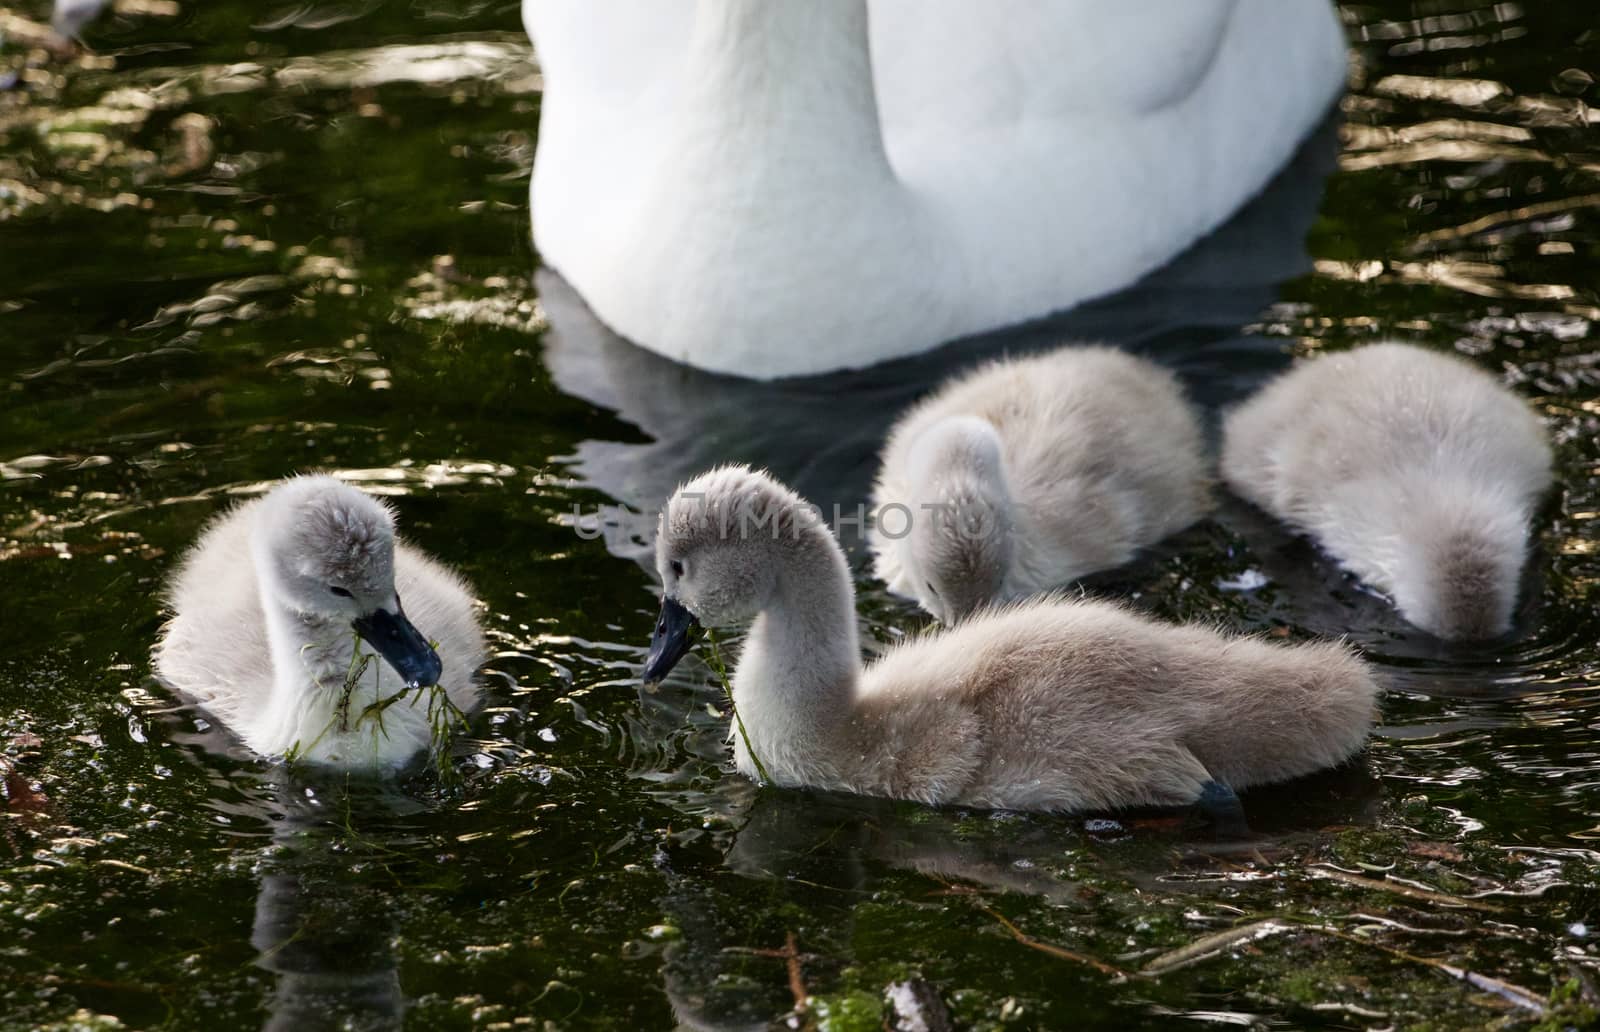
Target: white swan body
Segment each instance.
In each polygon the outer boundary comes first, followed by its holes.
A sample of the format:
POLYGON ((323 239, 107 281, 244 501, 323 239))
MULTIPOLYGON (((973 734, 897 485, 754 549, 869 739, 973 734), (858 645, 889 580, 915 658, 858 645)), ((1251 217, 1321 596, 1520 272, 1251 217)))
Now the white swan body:
POLYGON ((1161 625, 1110 603, 1044 598, 981 613, 943 633, 912 639, 863 670, 858 649, 853 590, 843 551, 803 500, 764 474, 724 466, 682 486, 663 512, 656 552, 666 594, 645 677, 657 681, 688 649, 694 618, 711 627, 754 620, 733 677, 734 700, 744 733, 733 733, 738 770, 786 786, 810 786, 943 804, 1061 811, 1193 803, 1214 783, 1233 788, 1292 778, 1345 760, 1361 747, 1374 717, 1376 685, 1366 665, 1340 644, 1277 645, 1197 627, 1161 625))
POLYGON ((1195 522, 1208 506, 1208 476, 1201 422, 1174 375, 1154 363, 1111 348, 1083 347, 991 363, 951 382, 904 414, 889 433, 874 494, 871 541, 877 575, 897 593, 911 598, 948 623, 997 601, 1037 593, 1127 562, 1135 552, 1195 522))
POLYGON ((545 79, 530 202, 540 259, 568 279, 607 326, 648 349, 700 368, 761 379, 864 366, 1049 313, 1127 285, 1175 256, 1259 191, 1328 108, 1344 80, 1343 32, 1328 0, 1137 0, 1109 5, 1088 0, 765 0, 524 0, 524 17, 545 79))
POLYGON ((377 715, 362 711, 405 690, 409 681, 437 682, 458 709, 470 712, 480 697, 474 675, 486 654, 471 595, 460 577, 394 537, 393 514, 375 499, 328 476, 307 476, 284 481, 265 496, 231 509, 206 529, 169 585, 170 619, 155 650, 155 669, 167 684, 204 707, 258 754, 326 765, 383 770, 401 768, 434 743, 429 690, 421 686, 377 715), (357 645, 352 620, 376 652, 345 701, 342 697, 357 645))
POLYGON ((1227 483, 1243 497, 1307 535, 1367 584, 1389 594, 1407 621, 1445 640, 1486 638, 1508 632, 1528 550, 1529 524, 1535 504, 1551 483, 1551 450, 1541 421, 1525 402, 1465 360, 1398 343, 1383 343, 1305 361, 1273 381, 1226 417, 1221 468, 1227 483))

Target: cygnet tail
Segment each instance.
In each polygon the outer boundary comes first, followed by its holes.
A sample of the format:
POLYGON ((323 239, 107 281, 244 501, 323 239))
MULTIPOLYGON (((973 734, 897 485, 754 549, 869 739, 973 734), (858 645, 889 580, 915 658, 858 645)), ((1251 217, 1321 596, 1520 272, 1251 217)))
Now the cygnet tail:
POLYGON ((1379 687, 1373 668, 1342 643, 1322 642, 1288 646, 1251 638, 1229 644, 1217 669, 1214 687, 1201 677, 1191 690, 1200 698, 1209 697, 1205 722, 1189 742, 1213 778, 1236 789, 1295 778, 1344 763, 1361 750, 1376 719, 1379 687))

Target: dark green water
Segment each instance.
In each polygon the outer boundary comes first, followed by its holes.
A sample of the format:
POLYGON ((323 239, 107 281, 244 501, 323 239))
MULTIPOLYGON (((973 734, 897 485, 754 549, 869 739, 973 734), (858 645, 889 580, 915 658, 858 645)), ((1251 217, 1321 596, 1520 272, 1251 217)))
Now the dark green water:
MULTIPOLYGON (((51 61, 17 43, 45 5, 0 9, 1 63, 23 79, 0 97, 0 814, 0 1025, 161 1027, 763 1027, 791 1015, 790 937, 812 1024, 877 1029, 886 985, 919 978, 961 1026, 996 1027, 1554 1028, 1592 1021, 1600 970, 1600 623, 1600 358, 1594 345, 1600 235, 1600 33, 1586 4, 1404 0, 1348 6, 1354 87, 1343 112, 1262 200, 1194 254, 1135 290, 1042 326, 822 384, 749 385, 684 371, 606 336, 555 278, 534 275, 525 201, 541 86, 511 4, 148 4, 90 29, 95 57, 51 61), (1294 354, 1394 336, 1467 352, 1540 407, 1558 444, 1560 487, 1542 515, 1529 599, 1514 643, 1445 652, 1417 637, 1308 548, 1238 503, 1097 588, 1162 614, 1299 637, 1347 633, 1394 678, 1382 728, 1360 766, 1245 797, 1256 845, 1220 850, 1197 819, 1165 812, 1091 820, 958 812, 756 788, 728 772, 720 691, 696 661, 653 696, 634 684, 656 604, 641 556, 651 508, 679 478, 719 459, 762 461, 822 504, 863 499, 878 438, 896 408, 976 353, 1049 344, 1063 335, 1106 337, 1169 360, 1211 406, 1236 398, 1294 354), (392 495, 411 538, 457 566, 476 584, 493 635, 492 702, 457 755, 465 785, 449 791, 423 775, 395 787, 289 777, 242 754, 150 678, 161 583, 202 524, 235 496, 313 466, 392 495), (1186 964, 1171 952, 1231 928, 1243 931, 1186 964)), ((889 641, 924 621, 859 577, 868 640, 889 641)))

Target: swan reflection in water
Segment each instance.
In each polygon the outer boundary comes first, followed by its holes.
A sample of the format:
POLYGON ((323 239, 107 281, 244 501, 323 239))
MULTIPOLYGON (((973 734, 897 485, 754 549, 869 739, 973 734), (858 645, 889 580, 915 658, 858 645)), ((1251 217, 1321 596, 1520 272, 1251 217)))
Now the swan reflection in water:
MULTIPOLYGON (((1337 134, 1331 121, 1312 136, 1285 170, 1231 221, 1169 265, 1126 290, 1042 321, 948 344, 925 354, 860 370, 810 378, 760 382, 700 372, 632 345, 607 329, 560 276, 540 269, 535 284, 550 327, 544 337, 544 359, 559 389, 612 411, 653 439, 649 444, 588 440, 579 444, 573 463, 580 480, 621 504, 603 509, 598 529, 611 553, 652 566, 649 550, 656 509, 680 482, 716 463, 738 461, 769 470, 830 517, 836 504, 847 517, 866 504, 883 436, 899 412, 942 380, 986 357, 1041 351, 1075 340, 1106 341, 1173 367, 1197 402, 1213 408, 1241 397, 1288 362, 1282 339, 1241 333, 1242 328, 1276 300, 1279 283, 1311 269, 1305 241, 1337 152, 1337 134)), ((860 542, 860 526, 846 521, 839 530, 848 550, 860 542)))

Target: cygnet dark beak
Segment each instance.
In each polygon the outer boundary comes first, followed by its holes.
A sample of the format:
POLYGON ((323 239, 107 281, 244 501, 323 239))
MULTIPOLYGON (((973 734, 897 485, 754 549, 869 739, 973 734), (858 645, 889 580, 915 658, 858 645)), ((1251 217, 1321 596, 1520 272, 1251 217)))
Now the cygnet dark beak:
POLYGON ((405 616, 397 598, 394 612, 379 608, 356 619, 351 623, 357 633, 397 672, 408 687, 437 685, 442 672, 442 661, 425 637, 405 616))
POLYGON ((643 673, 643 683, 648 686, 660 683, 689 650, 701 629, 697 619, 675 598, 668 596, 663 598, 660 614, 651 640, 650 647, 643 673))

